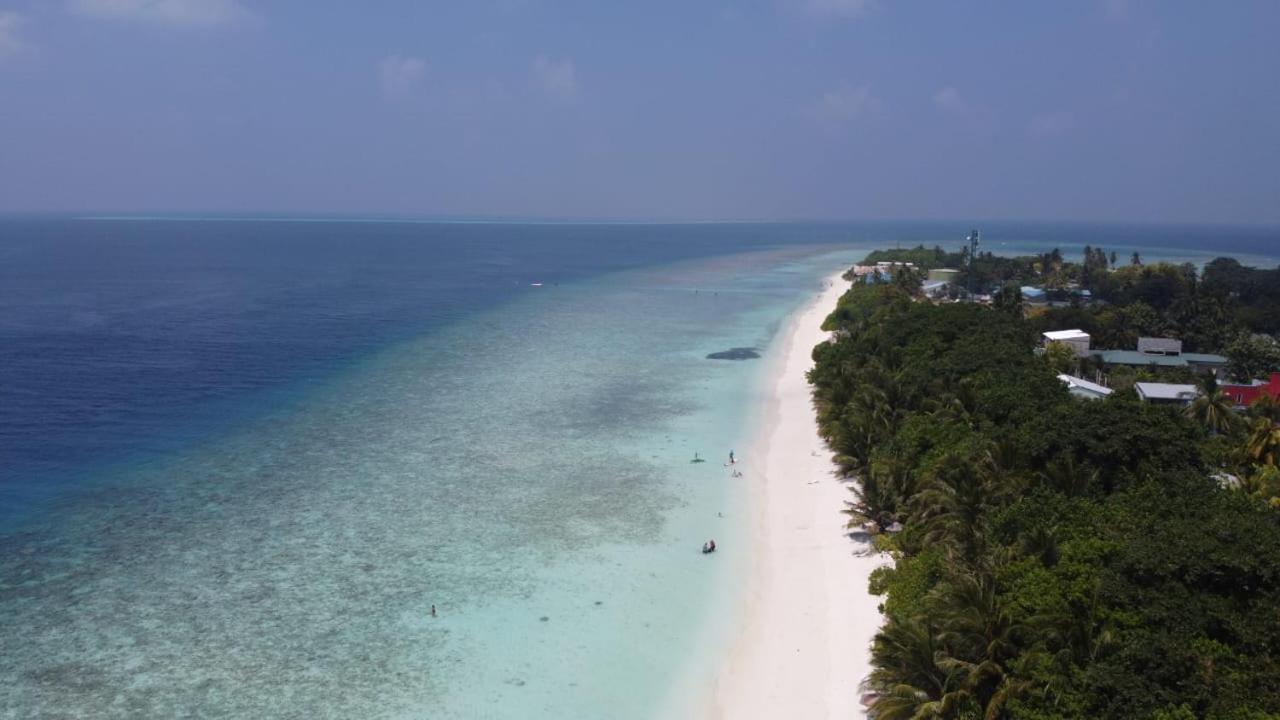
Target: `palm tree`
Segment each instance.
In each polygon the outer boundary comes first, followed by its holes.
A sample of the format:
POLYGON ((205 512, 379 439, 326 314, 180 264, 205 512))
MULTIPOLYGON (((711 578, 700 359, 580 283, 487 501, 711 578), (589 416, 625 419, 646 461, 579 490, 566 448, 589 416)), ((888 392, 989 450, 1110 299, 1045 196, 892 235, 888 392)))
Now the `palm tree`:
POLYGON ((1184 414, 1204 427, 1212 434, 1222 434, 1229 433, 1237 424, 1239 419, 1234 410, 1234 402, 1220 389, 1214 387, 1203 392, 1192 401, 1184 410, 1184 414))
POLYGON ((941 637, 957 656, 968 659, 974 672, 984 676, 997 672, 1003 677, 1002 664, 1019 653, 1015 637, 1022 629, 1000 602, 994 579, 988 575, 963 573, 940 585, 937 594, 946 631, 941 637))
POLYGON ((1099 476, 1098 471, 1080 467, 1076 462, 1074 455, 1063 455, 1047 464, 1044 470, 1038 473, 1039 478, 1048 486, 1069 497, 1083 495, 1090 486, 1097 483, 1099 476))
POLYGON ((964 705, 973 701, 967 690, 959 689, 945 693, 939 698, 934 698, 924 691, 909 685, 898 685, 881 694, 872 706, 871 711, 876 720, 943 720, 956 717, 964 705))
POLYGON ((945 631, 938 638, 947 646, 950 657, 939 663, 945 668, 958 670, 963 676, 962 686, 982 710, 984 718, 991 720, 998 718, 1005 703, 1030 689, 1031 684, 1010 675, 1010 667, 1022 654, 1020 639, 1026 629, 1000 601, 993 574, 962 574, 939 586, 938 598, 945 631))
POLYGON ((1280 467, 1273 465, 1263 465, 1255 471, 1242 476, 1240 488, 1246 492, 1261 499, 1274 507, 1280 506, 1280 467))
POLYGON ((1045 659, 1055 670, 1043 690, 1048 696, 1060 695, 1067 690, 1080 669, 1086 668, 1118 643, 1112 622, 1103 616, 1099 582, 1094 588, 1087 602, 1071 601, 1068 608, 1061 612, 1036 616, 1028 621, 1040 642, 1023 656, 1023 661, 1029 664, 1045 659))
POLYGON ((1249 409, 1249 416, 1256 418, 1265 418, 1275 423, 1280 423, 1280 401, 1275 397, 1268 394, 1262 394, 1258 399, 1253 402, 1249 409))
POLYGON ((998 720, 1006 703, 1010 700, 1026 694, 1032 689, 1033 685, 1030 681, 1020 680, 1010 677, 1005 677, 992 696, 986 703, 983 716, 984 720, 998 720))
MULTIPOLYGON (((1010 437, 1003 437, 989 444, 983 455, 984 472, 994 477, 1001 477, 1003 482, 1014 482, 1021 483, 1021 479, 1015 480, 1013 473, 1014 469, 1024 466, 1025 457, 1023 449, 1019 443, 1010 437)), ((1015 493, 1020 489, 1015 487, 1009 489, 1015 493)))
POLYGON ((1062 613, 1037 617, 1032 622, 1049 647, 1054 649, 1056 659, 1063 668, 1073 663, 1082 667, 1098 659, 1100 655, 1116 644, 1116 636, 1110 621, 1102 618, 1101 583, 1095 585, 1087 603, 1073 601, 1068 609, 1062 613))
POLYGON ((1055 529, 1037 525, 1021 536, 1022 548, 1027 555, 1039 558, 1046 567, 1056 565, 1060 557, 1059 540, 1055 529))
POLYGON ((988 516, 1020 490, 1021 484, 1001 467, 996 455, 989 452, 977 463, 951 452, 939 461, 939 468, 922 491, 912 498, 912 522, 922 523, 925 542, 942 544, 951 553, 958 553, 960 559, 970 563, 982 556, 988 529, 988 516))
POLYGON ((946 392, 927 399, 923 403, 924 408, 932 415, 951 420, 972 428, 974 427, 973 415, 977 412, 978 400, 971 383, 963 379, 946 392))
POLYGON ((986 493, 981 478, 974 467, 957 456, 949 455, 941 460, 942 469, 936 472, 922 491, 911 500, 912 512, 909 522, 921 524, 924 531, 923 539, 927 543, 940 545, 951 555, 958 555, 961 560, 971 562, 980 556, 988 533, 987 512, 991 505, 991 500, 986 493))
POLYGON ((867 681, 868 687, 880 694, 870 710, 878 720, 922 720, 930 718, 944 718, 953 714, 956 706, 970 696, 962 686, 963 678, 957 669, 944 667, 946 655, 938 629, 931 621, 924 617, 905 619, 891 615, 876 636, 872 648, 872 671, 867 681))
POLYGON ((1247 446, 1250 458, 1260 464, 1273 466, 1277 465, 1280 458, 1280 426, 1265 417, 1259 417, 1253 424, 1247 446))
POLYGON ((869 522, 874 522, 882 531, 892 520, 891 509, 896 502, 892 489, 888 484, 881 481, 882 477, 878 473, 870 472, 862 475, 854 487, 849 488, 856 500, 846 502, 846 508, 841 512, 850 517, 847 528, 859 527, 869 522))
POLYGON ((1016 638, 1023 628, 1000 604, 994 581, 987 575, 962 574, 940 584, 936 592, 938 625, 925 617, 906 620, 892 616, 875 639, 872 652, 873 669, 867 685, 881 694, 871 708, 877 720, 918 720, 976 716, 979 712, 987 720, 997 720, 1006 702, 1030 689, 1030 683, 1011 676, 1006 668, 1020 655, 1016 638))
POLYGON ((855 527, 870 521, 875 522, 882 531, 898 519, 898 510, 915 491, 911 465, 905 457, 893 456, 879 458, 866 468, 853 490, 855 501, 846 503, 847 507, 843 512, 851 518, 847 527, 855 527))

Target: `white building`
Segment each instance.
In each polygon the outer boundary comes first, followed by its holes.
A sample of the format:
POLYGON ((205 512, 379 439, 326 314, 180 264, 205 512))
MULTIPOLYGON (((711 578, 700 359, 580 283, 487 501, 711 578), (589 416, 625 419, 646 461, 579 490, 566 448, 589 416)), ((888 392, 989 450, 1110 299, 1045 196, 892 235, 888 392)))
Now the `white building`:
POLYGON ((1139 398, 1145 402, 1160 404, 1171 404, 1186 405, 1191 403, 1199 394, 1199 389, 1196 385, 1147 382, 1137 382, 1134 386, 1139 398))
POLYGON ((942 297, 947 295, 950 282, 941 280, 935 280, 922 282, 922 291, 926 296, 936 298, 942 297))
POLYGON ((1089 334, 1078 329, 1070 329, 1072 330, 1050 331, 1042 334, 1042 344, 1047 347, 1054 342, 1062 342, 1072 347, 1077 357, 1089 357, 1091 340, 1089 334))
POLYGON ((864 279, 877 273, 886 276, 891 276, 894 269, 900 267, 910 268, 914 269, 914 264, 909 262, 886 261, 882 261, 872 265, 855 265, 852 269, 852 273, 854 277, 864 279))
POLYGON ((1067 374, 1059 374, 1057 378, 1066 385, 1070 394, 1075 397, 1083 399, 1103 399, 1112 394, 1113 389, 1067 374))

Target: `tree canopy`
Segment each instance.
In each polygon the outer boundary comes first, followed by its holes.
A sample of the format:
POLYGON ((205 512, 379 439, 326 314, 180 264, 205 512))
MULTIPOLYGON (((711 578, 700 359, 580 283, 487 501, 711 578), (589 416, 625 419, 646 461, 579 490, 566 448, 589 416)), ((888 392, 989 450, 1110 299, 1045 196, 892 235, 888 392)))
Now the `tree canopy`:
MULTIPOLYGON (((1032 353, 1044 321, 1024 319, 1018 304, 931 304, 892 284, 858 285, 847 291, 825 323, 833 339, 815 348, 811 375, 820 428, 842 469, 860 479, 848 510, 853 523, 903 531, 886 535, 896 562, 873 575, 872 590, 884 595, 885 624, 875 639, 869 689, 880 696, 873 708, 878 718, 967 718, 1047 720, 1068 718, 1257 720, 1280 717, 1280 532, 1279 410, 1265 407, 1244 418, 1213 397, 1186 411, 1141 403, 1131 391, 1118 390, 1106 400, 1079 401, 1054 376, 1066 355, 1032 353)), ((1170 323, 1186 329, 1206 296, 1246 314, 1226 324, 1265 331, 1246 310, 1272 295, 1254 271, 1216 260, 1200 279, 1194 269, 1156 263, 1119 268, 1101 249, 1090 249, 1078 271, 1116 300, 1104 310, 1072 318, 1083 329, 1128 334, 1170 323)), ((917 248, 913 260, 920 267, 954 263, 953 255, 917 248)), ((1033 261, 1040 272, 1058 262, 1049 254, 1033 261)))

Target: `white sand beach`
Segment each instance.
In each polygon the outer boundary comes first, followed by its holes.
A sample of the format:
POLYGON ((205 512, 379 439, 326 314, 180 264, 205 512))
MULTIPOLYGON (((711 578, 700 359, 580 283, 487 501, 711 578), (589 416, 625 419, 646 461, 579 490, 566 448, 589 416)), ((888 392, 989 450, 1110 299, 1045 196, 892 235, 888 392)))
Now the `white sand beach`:
POLYGON ((716 685, 712 717, 736 720, 759 718, 864 718, 858 687, 869 671, 869 645, 881 621, 877 597, 868 594, 868 575, 888 558, 855 555, 866 546, 849 538, 841 511, 849 496, 818 433, 805 372, 812 366, 811 349, 827 337, 819 326, 849 284, 836 276, 810 306, 794 316, 783 330, 781 352, 773 357, 776 382, 767 401, 758 435, 750 450, 758 472, 748 473, 753 502, 753 559, 741 629, 716 685))

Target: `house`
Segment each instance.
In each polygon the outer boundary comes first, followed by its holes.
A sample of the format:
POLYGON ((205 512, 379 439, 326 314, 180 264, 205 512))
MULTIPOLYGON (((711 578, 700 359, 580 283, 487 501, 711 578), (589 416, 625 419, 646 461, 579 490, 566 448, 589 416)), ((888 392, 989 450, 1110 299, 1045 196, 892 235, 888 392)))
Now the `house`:
POLYGON ((1074 301, 1078 301, 1084 304, 1092 303, 1092 291, 1080 287, 1079 283, 1072 282, 1068 284, 1060 290, 1051 291, 1047 293, 1052 304, 1062 304, 1069 305, 1074 301))
POLYGON ((1179 357, 1185 359, 1189 367, 1196 372, 1221 378, 1225 372, 1229 359, 1221 355, 1205 353, 1189 353, 1183 352, 1179 357))
POLYGON ((1024 302, 1035 305, 1062 306, 1067 306, 1077 303, 1087 304, 1092 302, 1092 295, 1090 291, 1074 286, 1062 288, 1046 288, 1031 286, 1020 286, 1024 302))
POLYGON ((891 279, 895 267, 915 268, 914 264, 909 262, 882 261, 872 265, 855 265, 852 269, 852 274, 856 280, 867 282, 874 282, 877 277, 886 280, 891 279))
POLYGON ((1182 341, 1170 338, 1139 337, 1137 351, 1146 354, 1153 354, 1173 356, 1179 356, 1182 352, 1182 341))
POLYGON ((1184 405, 1190 404, 1199 394, 1199 389, 1196 385, 1147 382, 1137 382, 1134 386, 1139 398, 1143 401, 1155 404, 1184 405))
POLYGON ((1170 356, 1155 354, 1148 354, 1133 350, 1096 350, 1091 354, 1105 366, 1122 365, 1137 367, 1175 368, 1188 367, 1187 360, 1180 356, 1170 356))
POLYGON ((1086 357, 1090 355, 1090 335, 1078 329, 1070 329, 1072 330, 1051 331, 1042 334, 1042 345, 1048 347, 1051 343, 1058 342, 1064 343, 1072 347, 1077 357, 1086 357))
POLYGON ((1069 393, 1074 397, 1091 400, 1104 399, 1112 393, 1113 389, 1067 374, 1059 374, 1057 378, 1066 385, 1069 393))
POLYGON ((939 281, 954 282, 959 279, 961 272, 959 269, 947 268, 935 268, 927 271, 927 280, 932 281, 939 281))
POLYGON ((1234 401, 1238 407, 1246 407, 1250 406, 1263 396, 1268 396, 1274 399, 1280 400, 1280 373, 1272 373, 1268 381, 1256 380, 1249 384, 1220 384, 1219 388, 1226 396, 1234 401))
POLYGON ((1220 377, 1225 370, 1228 360, 1223 356, 1214 354, 1181 352, 1181 341, 1161 338, 1144 338, 1148 343, 1144 344, 1140 342, 1139 347, 1147 347, 1150 351, 1136 350, 1095 350, 1091 354, 1105 366, 1122 365, 1134 367, 1173 368, 1189 368, 1196 372, 1220 377))
POLYGON ((950 282, 942 280, 930 280, 922 283, 922 292, 927 296, 935 298, 943 297, 947 295, 950 282))

